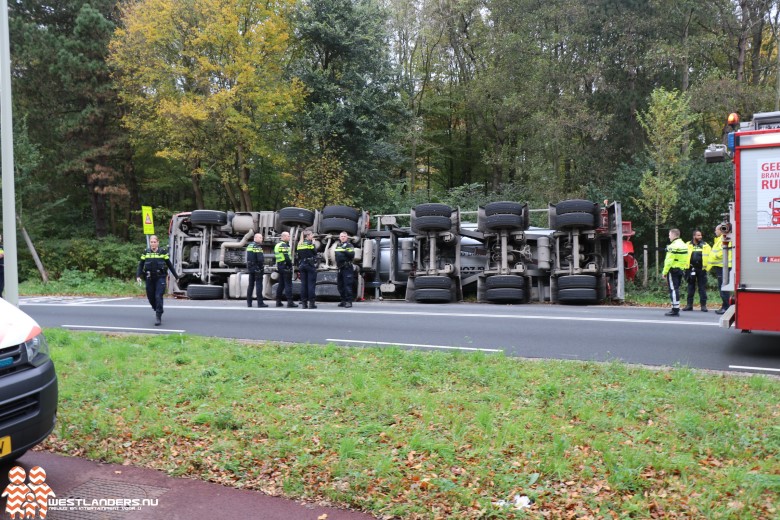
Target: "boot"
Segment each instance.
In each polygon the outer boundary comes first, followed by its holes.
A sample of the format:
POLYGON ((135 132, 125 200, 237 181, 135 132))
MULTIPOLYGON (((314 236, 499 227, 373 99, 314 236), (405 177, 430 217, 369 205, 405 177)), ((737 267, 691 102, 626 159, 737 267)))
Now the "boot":
POLYGON ((338 307, 345 307, 346 305, 346 303, 342 301, 338 305, 338 307))
POLYGON ((296 304, 291 300, 289 302, 288 300, 287 307, 290 308, 296 308, 299 306, 296 304))
POLYGON ((669 312, 665 313, 665 316, 672 316, 679 317, 680 308, 672 308, 669 312))
POLYGON ((691 311, 693 310, 693 306, 691 305, 687 305, 686 307, 682 308, 682 311, 691 311))
POLYGON ((352 303, 350 302, 346 302, 348 303, 345 303, 344 307, 346 308, 350 308, 352 307, 352 303))
POLYGON ((161 324, 161 313, 158 312, 156 313, 155 326, 160 326, 161 324))
POLYGON ((251 308, 252 307, 252 303, 251 301, 247 301, 247 307, 251 308))
POLYGON ((302 301, 301 303, 301 307, 304 309, 308 309, 308 302, 306 301, 302 301))
POLYGON ((721 315, 725 313, 726 311, 726 309, 722 307, 714 312, 717 313, 715 314, 721 315))
POLYGON ((704 312, 708 312, 708 310, 706 304, 701 304, 701 311, 704 312))
POLYGON ((268 305, 263 302, 265 301, 261 300, 258 300, 258 302, 257 307, 261 308, 264 307, 268 307, 268 305))
POLYGON ((317 307, 314 301, 311 301, 309 304, 308 308, 311 309, 316 309, 317 307))
POLYGON ((277 308, 279 307, 283 307, 283 304, 281 300, 277 300, 276 302, 276 306, 277 308))

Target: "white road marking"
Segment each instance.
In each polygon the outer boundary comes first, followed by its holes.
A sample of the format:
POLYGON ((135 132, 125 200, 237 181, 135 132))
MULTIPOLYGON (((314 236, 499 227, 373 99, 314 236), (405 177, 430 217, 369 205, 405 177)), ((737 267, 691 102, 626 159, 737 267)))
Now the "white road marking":
POLYGON ((730 369, 753 370, 754 371, 763 371, 776 372, 780 373, 780 369, 763 367, 742 366, 734 365, 729 365, 730 369))
POLYGON ((121 327, 104 326, 96 325, 92 326, 76 325, 69 325, 65 324, 61 327, 68 329, 90 329, 88 330, 100 329, 126 331, 148 331, 161 332, 182 333, 186 332, 185 330, 175 329, 162 329, 158 327, 152 328, 143 328, 121 327))
POLYGON ((415 344, 391 342, 367 341, 325 338, 327 342, 336 342, 353 343, 367 345, 377 345, 400 346, 440 349, 450 349, 468 351, 499 352, 504 352, 499 349, 472 348, 466 347, 442 346, 438 345, 420 344, 415 344))
POLYGON ((81 305, 100 304, 108 302, 129 300, 133 298, 130 297, 123 297, 119 298, 85 298, 72 301, 64 302, 62 303, 69 305, 81 305))

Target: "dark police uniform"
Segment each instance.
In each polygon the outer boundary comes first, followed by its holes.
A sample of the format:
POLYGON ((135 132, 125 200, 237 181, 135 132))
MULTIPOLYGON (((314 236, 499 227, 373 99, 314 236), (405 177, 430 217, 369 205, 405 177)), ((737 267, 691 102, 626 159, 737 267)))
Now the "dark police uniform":
POLYGON ((160 325, 163 312, 163 297, 166 287, 166 277, 168 269, 178 281, 179 276, 177 275, 168 255, 167 249, 161 247, 154 251, 148 247, 141 256, 137 271, 137 277, 145 277, 147 298, 151 306, 155 311, 156 315, 156 320, 155 325, 160 325))
POLYGON ((352 307, 354 272, 352 261, 355 255, 354 248, 349 241, 343 243, 339 242, 335 250, 335 258, 338 269, 338 288, 341 299, 340 307, 352 307))
POLYGON ((282 294, 286 297, 287 303, 287 307, 299 307, 293 302, 292 289, 292 262, 290 256, 290 247, 289 243, 280 240, 276 245, 274 249, 276 264, 279 275, 279 280, 276 295, 276 307, 282 307, 282 294))
POLYGON ((296 256, 301 277, 301 302, 303 308, 316 309, 316 282, 317 274, 315 245, 309 240, 303 240, 296 246, 296 256))
POLYGON ((247 306, 252 308, 253 292, 256 292, 258 304, 257 307, 267 307, 268 305, 263 302, 262 290, 262 286, 264 275, 264 253, 262 249, 262 244, 253 241, 247 246, 246 253, 246 260, 249 276, 247 294, 247 306))

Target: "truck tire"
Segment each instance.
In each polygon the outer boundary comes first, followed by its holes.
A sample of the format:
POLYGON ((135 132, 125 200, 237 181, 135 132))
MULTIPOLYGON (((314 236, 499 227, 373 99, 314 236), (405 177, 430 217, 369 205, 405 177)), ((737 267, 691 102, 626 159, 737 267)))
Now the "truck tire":
POLYGON ((558 288, 558 302, 563 303, 584 304, 597 303, 597 289, 579 288, 572 288, 562 289, 558 288))
POLYGON ((564 276, 560 276, 557 280, 558 289, 569 289, 576 288, 593 289, 597 288, 597 277, 590 275, 568 275, 564 276))
POLYGON ((321 212, 324 219, 333 218, 344 218, 356 222, 360 219, 360 211, 348 206, 335 205, 333 206, 325 206, 321 212))
POLYGON ((580 199, 572 199, 568 200, 562 201, 555 205, 556 214, 561 215, 571 213, 589 213, 595 216, 599 213, 598 205, 591 201, 580 199))
POLYGON ((416 289, 414 298, 416 302, 425 303, 423 302, 438 303, 449 303, 451 300, 451 293, 449 289, 416 289))
MULTIPOLYGON (((301 290, 301 282, 293 279, 292 295, 294 300, 299 299, 301 290)), ((271 292, 271 299, 275 299, 276 297, 278 286, 278 282, 272 285, 271 292)), ((284 294, 282 297, 283 301, 285 300, 284 294)), ((316 293, 316 285, 315 287, 315 295, 316 293)))
POLYGON ((522 215, 510 214, 495 214, 486 217, 485 226, 488 230, 498 230, 505 229, 509 230, 516 229, 524 229, 524 219, 522 215))
POLYGON ((452 279, 446 276, 419 276, 414 279, 414 286, 416 290, 423 289, 445 289, 449 291, 452 283, 452 279))
POLYGON ((311 211, 303 208, 291 207, 287 207, 279 210, 278 213, 280 223, 285 226, 312 226, 314 219, 314 213, 311 211))
POLYGON ((488 216, 499 214, 510 214, 523 216, 527 206, 520 203, 504 201, 497 202, 493 202, 486 204, 484 208, 486 217, 488 216))
POLYGON ((572 213, 568 213, 561 215, 556 215, 555 228, 557 230, 563 230, 573 228, 593 229, 595 227, 596 217, 591 213, 576 212, 572 213))
POLYGON ((227 213, 222 211, 210 210, 193 210, 190 216, 190 220, 193 225, 200 226, 223 226, 227 224, 228 220, 227 213))
POLYGON ((222 285, 211 285, 191 284, 187 286, 187 298, 194 300, 207 300, 224 299, 224 290, 222 285))
POLYGON ((503 288, 498 288, 488 289, 486 292, 486 300, 489 302, 494 302, 498 303, 505 302, 507 303, 512 302, 525 302, 525 292, 523 289, 515 288, 509 288, 505 287, 503 288))
POLYGON ((429 215, 415 218, 412 226, 413 232, 431 232, 446 231, 451 228, 452 224, 449 216, 443 216, 429 215))
POLYGON ((339 217, 323 218, 320 228, 320 232, 325 233, 339 233, 343 231, 347 232, 351 236, 357 235, 357 222, 346 218, 339 217))
POLYGON ((417 205, 414 209, 416 217, 441 216, 450 217, 453 210, 449 205, 438 203, 426 203, 417 205))
POLYGON ((486 278, 486 287, 488 290, 498 288, 508 288, 525 289, 525 278, 518 275, 494 275, 486 278))

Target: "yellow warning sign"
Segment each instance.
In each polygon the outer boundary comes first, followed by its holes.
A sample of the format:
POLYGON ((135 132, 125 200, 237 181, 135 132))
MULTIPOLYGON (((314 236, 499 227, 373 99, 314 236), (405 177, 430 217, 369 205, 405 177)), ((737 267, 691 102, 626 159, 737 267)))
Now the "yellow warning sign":
POLYGON ((142 206, 142 214, 143 230, 145 235, 153 235, 154 231, 153 216, 152 207, 148 206, 142 206))

